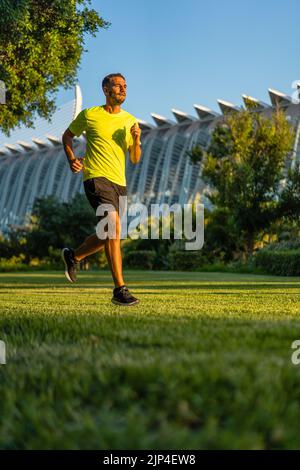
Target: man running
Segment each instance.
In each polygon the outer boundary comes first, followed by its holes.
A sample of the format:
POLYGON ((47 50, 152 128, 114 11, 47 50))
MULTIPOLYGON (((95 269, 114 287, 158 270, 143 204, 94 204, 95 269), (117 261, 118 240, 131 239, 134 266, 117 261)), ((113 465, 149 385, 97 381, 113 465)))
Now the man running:
POLYGON ((72 172, 77 173, 83 170, 83 177, 85 193, 95 212, 100 204, 110 204, 114 210, 109 212, 109 217, 115 228, 115 237, 109 236, 105 239, 99 239, 96 233, 91 235, 76 249, 66 248, 62 249, 62 255, 65 265, 65 275, 70 282, 76 282, 76 270, 81 260, 90 255, 104 248, 115 286, 112 300, 114 304, 127 306, 136 304, 140 301, 132 296, 124 282, 122 270, 122 259, 120 243, 120 237, 121 227, 119 213, 119 196, 126 196, 125 159, 128 150, 131 162, 135 164, 139 162, 141 155, 140 129, 136 118, 121 108, 126 98, 127 85, 124 76, 118 72, 106 76, 101 83, 107 104, 86 109, 80 112, 63 135, 63 143, 66 155, 72 172), (74 136, 80 136, 85 130, 87 143, 85 158, 78 158, 74 155, 72 143, 74 136))

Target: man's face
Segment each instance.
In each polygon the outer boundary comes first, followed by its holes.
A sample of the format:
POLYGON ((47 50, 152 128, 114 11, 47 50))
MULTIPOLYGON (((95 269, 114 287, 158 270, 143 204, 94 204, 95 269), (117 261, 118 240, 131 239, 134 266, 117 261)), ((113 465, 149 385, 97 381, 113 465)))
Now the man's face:
POLYGON ((110 100, 112 104, 118 104, 120 105, 125 101, 126 97, 126 91, 127 87, 126 83, 124 79, 120 77, 114 77, 110 79, 110 85, 106 88, 105 86, 104 90, 105 96, 110 100))

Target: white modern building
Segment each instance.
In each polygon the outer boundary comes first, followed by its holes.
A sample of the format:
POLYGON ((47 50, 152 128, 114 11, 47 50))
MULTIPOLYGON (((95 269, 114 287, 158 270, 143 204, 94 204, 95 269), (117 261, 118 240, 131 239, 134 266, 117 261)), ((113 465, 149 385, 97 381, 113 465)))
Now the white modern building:
MULTIPOLYGON (((64 152, 61 140, 62 134, 69 124, 82 109, 82 96, 79 86, 76 86, 75 99, 56 110, 51 123, 41 119, 36 123, 35 129, 22 128, 12 133, 11 137, 0 136, 0 231, 5 231, 9 224, 23 224, 26 220, 26 215, 30 214, 36 198, 53 195, 66 202, 72 199, 77 192, 83 193, 82 174, 71 174, 64 152)), ((220 114, 202 105, 195 104, 195 117, 173 108, 174 121, 157 114, 151 114, 154 124, 141 121, 143 153, 141 163, 133 166, 127 158, 127 179, 128 193, 133 201, 140 201, 148 205, 155 202, 172 204, 176 202, 181 204, 200 199, 205 202, 202 194, 205 187, 201 177, 201 164, 192 164, 186 152, 198 143, 205 148, 209 142, 212 131, 226 112, 238 112, 241 108, 223 100, 218 100, 220 114)), ((245 106, 252 101, 258 105, 258 110, 268 116, 278 106, 283 109, 296 130, 294 149, 290 164, 300 159, 300 105, 287 95, 273 89, 269 89, 270 105, 243 94, 245 106)), ((85 137, 74 138, 75 155, 82 156, 85 152, 85 137)))

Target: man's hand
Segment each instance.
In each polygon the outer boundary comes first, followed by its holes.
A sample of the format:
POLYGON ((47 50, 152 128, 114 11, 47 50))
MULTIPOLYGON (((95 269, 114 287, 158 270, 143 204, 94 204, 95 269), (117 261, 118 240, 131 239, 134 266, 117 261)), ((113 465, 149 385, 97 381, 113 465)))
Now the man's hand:
POLYGON ((84 157, 80 157, 78 158, 74 158, 76 159, 69 160, 69 164, 70 168, 73 173, 77 173, 81 171, 83 169, 83 165, 82 162, 84 159, 84 157))
POLYGON ((138 123, 136 122, 130 129, 131 134, 133 139, 133 144, 130 148, 129 146, 130 159, 133 164, 135 164, 139 162, 141 155, 141 141, 140 143, 141 130, 139 127, 138 123))
POLYGON ((82 160, 83 162, 84 158, 85 157, 80 157, 78 158, 74 155, 72 142, 74 137, 74 134, 69 130, 71 129, 67 129, 64 133, 62 137, 62 140, 64 148, 68 161, 70 168, 73 173, 77 173, 81 171, 83 168, 82 160))
POLYGON ((133 138, 134 144, 136 144, 140 145, 141 128, 140 130, 138 123, 136 123, 131 127, 130 131, 133 138))

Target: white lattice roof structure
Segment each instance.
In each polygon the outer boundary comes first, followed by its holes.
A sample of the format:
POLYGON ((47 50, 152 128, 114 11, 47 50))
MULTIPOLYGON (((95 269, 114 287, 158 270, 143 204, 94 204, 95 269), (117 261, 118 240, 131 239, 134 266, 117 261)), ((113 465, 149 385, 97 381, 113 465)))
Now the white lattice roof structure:
MULTIPOLYGON (((211 133, 218 122, 223 119, 225 113, 240 112, 242 108, 224 100, 218 100, 221 114, 201 104, 194 104, 195 116, 173 108, 174 121, 155 113, 151 114, 154 124, 140 120, 139 124, 142 130, 142 159, 138 165, 134 165, 127 159, 126 170, 128 193, 131 200, 150 204, 155 202, 171 204, 175 203, 184 204, 201 197, 202 202, 207 202, 202 195, 205 187, 201 177, 201 164, 192 164, 186 152, 198 144, 205 148, 209 145, 211 133)), ((77 85, 74 99, 59 108, 53 116, 51 124, 42 118, 37 121, 34 129, 21 128, 11 133, 10 139, 0 134, 0 230, 5 231, 9 224, 20 224, 26 222, 26 217, 31 211, 36 198, 55 194, 60 200, 67 202, 78 192, 83 192, 82 174, 71 174, 64 152, 61 139, 63 133, 73 119, 82 110, 82 94, 77 85)), ((248 95, 242 95, 245 105, 255 102, 258 111, 269 117, 276 106, 284 110, 290 121, 296 128, 294 149, 290 164, 300 159, 300 105, 294 102, 290 96, 269 88, 270 105, 248 95)), ((75 155, 85 155, 85 137, 74 138, 75 155)))

